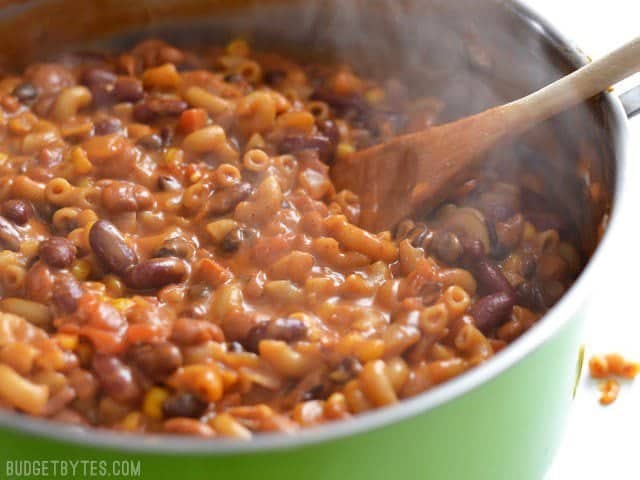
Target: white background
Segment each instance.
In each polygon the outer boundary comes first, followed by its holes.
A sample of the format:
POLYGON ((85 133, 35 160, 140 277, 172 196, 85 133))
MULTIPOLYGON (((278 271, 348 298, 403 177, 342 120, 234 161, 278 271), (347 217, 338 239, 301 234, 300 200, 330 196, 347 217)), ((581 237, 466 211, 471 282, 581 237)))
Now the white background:
MULTIPOLYGON (((545 480, 601 479, 606 480, 640 480, 640 376, 635 382, 623 385, 618 401, 609 407, 599 406, 597 385, 584 372, 574 405, 566 438, 553 466, 545 480)), ((640 268, 640 214, 637 209, 640 204, 640 191, 630 191, 624 210, 626 231, 617 244, 614 254, 609 258, 608 273, 601 278, 599 291, 594 292, 593 302, 588 310, 587 353, 617 351, 640 361, 640 310, 635 300, 640 298, 637 279, 640 268)), ((640 34, 640 0, 526 0, 528 4, 548 19, 585 52, 595 59, 640 34)), ((640 116, 630 122, 629 160, 633 164, 632 175, 634 185, 640 182, 640 116)), ((634 85, 640 85, 640 80, 637 76, 615 88, 618 93, 634 85)))

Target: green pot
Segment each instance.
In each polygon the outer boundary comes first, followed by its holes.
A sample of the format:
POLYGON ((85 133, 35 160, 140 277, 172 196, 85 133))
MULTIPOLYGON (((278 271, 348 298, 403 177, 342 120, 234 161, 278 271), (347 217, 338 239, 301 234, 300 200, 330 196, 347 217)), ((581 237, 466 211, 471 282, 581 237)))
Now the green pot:
MULTIPOLYGON (((496 156, 512 155, 538 155, 557 202, 574 220, 586 253, 594 252, 582 276, 545 319, 487 363, 447 383, 398 405, 365 414, 352 420, 310 429, 295 435, 265 434, 250 442, 128 435, 65 426, 0 411, 0 460, 0 478, 53 477, 53 464, 27 464, 23 460, 80 460, 107 461, 77 464, 74 477, 68 469, 66 478, 89 478, 92 473, 103 478, 200 479, 376 479, 397 478, 441 480, 541 480, 561 439, 576 380, 582 322, 580 311, 614 242, 625 173, 624 142, 626 118, 618 100, 607 94, 540 127, 515 145, 502 147, 496 156), (578 145, 591 147, 590 178, 603 186, 603 203, 592 204, 575 172, 578 145), (605 214, 611 214, 607 234, 599 243, 595 241, 597 226, 605 214)), ((175 0, 78 2, 53 0, 14 2, 0 9, 0 36, 6 61, 27 61, 34 55, 73 44, 93 42, 117 34, 119 39, 144 36, 151 30, 175 41, 190 39, 222 40, 247 34, 259 45, 340 58, 376 74, 394 71, 415 88, 435 92, 453 106, 451 117, 465 115, 528 93, 583 64, 586 60, 544 21, 518 3, 496 0, 459 0, 450 5, 438 0, 366 1, 273 1, 175 0)))

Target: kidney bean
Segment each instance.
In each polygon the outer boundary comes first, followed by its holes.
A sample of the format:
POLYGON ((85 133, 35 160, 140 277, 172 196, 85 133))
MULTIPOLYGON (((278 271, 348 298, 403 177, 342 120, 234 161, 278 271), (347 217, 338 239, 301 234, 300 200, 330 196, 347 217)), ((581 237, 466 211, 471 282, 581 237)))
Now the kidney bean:
POLYGON ((102 389, 110 396, 117 401, 127 403, 135 401, 139 399, 142 393, 141 389, 137 384, 130 368, 117 357, 101 354, 95 354, 92 363, 93 370, 99 382, 102 389))
POLYGON ((130 77, 121 77, 116 80, 114 85, 113 92, 116 98, 120 102, 129 102, 134 103, 140 101, 144 95, 144 91, 142 83, 137 79, 130 77))
POLYGON ((439 231, 434 234, 432 241, 431 247, 438 258, 447 263, 452 264, 459 259, 463 252, 463 248, 461 242, 455 234, 451 232, 443 232, 439 231))
POLYGON ((126 242, 123 236, 114 224, 108 221, 100 219, 91 228, 89 235, 89 242, 95 254, 98 259, 108 271, 121 275, 138 263, 137 255, 126 242))
POLYGON ((186 259, 192 259, 196 252, 196 247, 193 242, 181 236, 172 237, 164 241, 162 245, 155 255, 157 257, 176 257, 186 259))
POLYGON ((148 123, 160 117, 173 116, 178 116, 185 110, 188 108, 188 104, 182 100, 176 98, 154 97, 146 100, 135 105, 133 112, 133 116, 136 121, 148 123))
POLYGON ((242 343, 247 351, 257 352, 260 341, 267 339, 284 341, 289 343, 301 340, 307 337, 308 331, 306 325, 301 320, 293 318, 279 318, 271 321, 260 323, 249 330, 248 334, 242 343))
POLYGON ((26 82, 20 84, 13 89, 12 95, 16 97, 19 101, 23 103, 27 103, 37 98, 39 92, 37 87, 31 83, 26 82))
POLYGON ((162 410, 164 417, 169 418, 177 417, 196 418, 202 416, 207 408, 208 404, 189 392, 179 392, 163 401, 162 410))
POLYGON ((128 359, 146 375, 153 381, 159 381, 164 379, 182 365, 182 355, 178 347, 168 342, 160 342, 156 343, 149 343, 134 345, 129 351, 127 355, 128 359))
POLYGON ((90 88, 93 86, 102 85, 113 84, 117 79, 117 75, 111 71, 102 68, 94 67, 85 69, 81 74, 79 79, 80 83, 90 88))
POLYGON ((118 133, 122 128, 122 124, 121 120, 115 117, 104 117, 94 122, 94 130, 95 134, 100 136, 109 134, 118 133))
POLYGON ((173 322, 173 327, 170 339, 174 342, 184 345, 191 345, 205 342, 211 340, 218 342, 224 341, 224 334, 218 325, 207 321, 197 320, 187 317, 181 317, 173 322))
POLYGON ((65 88, 74 85, 75 81, 73 74, 66 68, 62 65, 54 63, 41 63, 30 66, 25 72, 25 78, 39 90, 43 94, 51 94, 56 93, 65 88))
POLYGON ((209 201, 207 208, 208 215, 213 216, 219 216, 228 213, 235 208, 237 204, 249 197, 252 190, 251 184, 244 182, 242 182, 224 189, 216 190, 209 201))
POLYGON ((19 251, 21 242, 22 240, 22 236, 18 230, 14 227, 12 223, 8 221, 4 216, 0 216, 0 247, 4 249, 10 250, 15 252, 19 251))
POLYGON ((113 91, 113 85, 117 78, 117 76, 111 71, 95 67, 97 68, 88 68, 80 75, 80 82, 89 88, 92 94, 92 103, 96 106, 102 106, 112 104, 116 101, 113 91))
POLYGON ((30 202, 23 200, 7 200, 2 203, 0 210, 3 216, 17 225, 25 225, 33 215, 34 211, 33 207, 30 202))
POLYGON ((486 335, 487 334, 504 323, 508 319, 516 300, 515 295, 504 292, 498 292, 482 297, 469 308, 469 314, 473 317, 476 327, 486 335))
POLYGON ((25 276, 24 283, 26 296, 30 299, 42 303, 47 303, 51 297, 55 281, 54 277, 50 269, 42 262, 36 262, 27 272, 25 276))
POLYGON ((475 277, 478 282, 480 294, 503 292, 513 296, 513 290, 508 281, 499 269, 487 260, 481 260, 474 266, 473 271, 475 277))
POLYGON ((147 210, 153 205, 153 198, 150 191, 141 185, 129 182, 119 182, 115 181, 107 185, 102 191, 101 199, 104 207, 111 213, 117 213, 147 210))
POLYGON ((76 255, 76 246, 70 241, 63 237, 52 237, 40 243, 39 251, 39 255, 44 262, 55 268, 68 268, 74 262, 76 255))
POLYGON ((303 135, 288 135, 281 140, 278 145, 278 149, 280 154, 295 153, 304 150, 314 150, 318 151, 321 158, 326 158, 332 153, 332 145, 330 139, 322 135, 311 135, 307 136, 303 135))
POLYGON ((68 314, 74 313, 77 310, 78 302, 83 295, 83 291, 78 281, 71 275, 58 275, 53 285, 52 298, 54 304, 60 312, 68 314))
POLYGON ((187 265, 183 260, 173 257, 168 257, 164 258, 155 258, 147 260, 138 264, 126 271, 123 278, 125 282, 130 288, 144 290, 161 288, 167 285, 179 283, 183 281, 187 275, 189 270, 187 265))

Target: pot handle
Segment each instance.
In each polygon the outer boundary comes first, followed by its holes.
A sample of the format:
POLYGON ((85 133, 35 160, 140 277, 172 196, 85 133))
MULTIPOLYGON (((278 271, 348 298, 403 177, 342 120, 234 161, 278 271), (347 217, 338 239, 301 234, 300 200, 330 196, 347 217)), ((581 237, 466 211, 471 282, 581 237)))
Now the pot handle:
POLYGON ((631 118, 640 113, 640 86, 636 86, 620 95, 619 98, 625 110, 628 117, 631 118))

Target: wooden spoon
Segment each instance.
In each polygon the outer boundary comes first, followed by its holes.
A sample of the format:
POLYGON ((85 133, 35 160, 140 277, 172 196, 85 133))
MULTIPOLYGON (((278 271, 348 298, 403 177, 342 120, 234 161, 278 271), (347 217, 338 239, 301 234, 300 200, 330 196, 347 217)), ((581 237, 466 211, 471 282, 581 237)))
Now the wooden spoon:
POLYGON ((396 137, 384 143, 341 157, 332 168, 332 177, 338 189, 350 189, 361 197, 361 225, 373 232, 392 228, 401 220, 409 216, 418 208, 427 210, 435 206, 464 181, 469 180, 484 154, 501 140, 514 137, 565 110, 607 89, 612 85, 640 70, 640 37, 617 50, 534 93, 515 101, 460 120, 414 133, 396 137))

